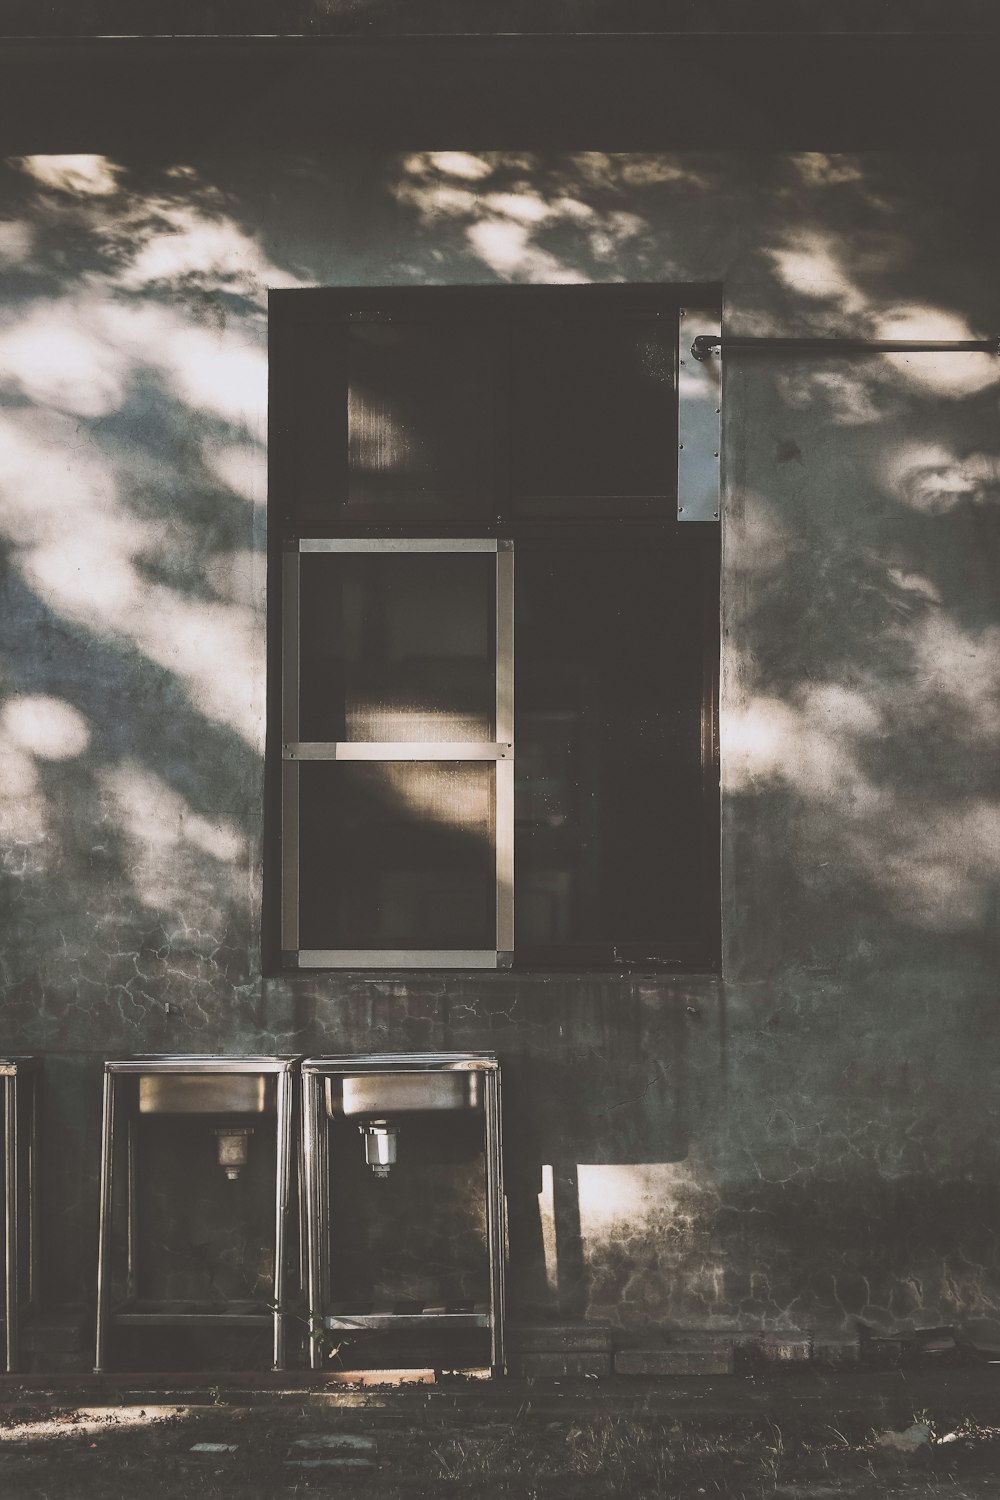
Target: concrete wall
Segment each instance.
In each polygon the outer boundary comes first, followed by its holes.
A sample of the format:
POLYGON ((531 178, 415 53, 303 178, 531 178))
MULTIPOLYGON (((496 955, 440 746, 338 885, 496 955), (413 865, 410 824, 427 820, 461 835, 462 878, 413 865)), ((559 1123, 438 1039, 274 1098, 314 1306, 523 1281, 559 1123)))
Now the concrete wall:
POLYGON ((724 403, 723 724, 724 978, 261 976, 259 952, 265 671, 264 586, 267 288, 275 286, 498 282, 720 281, 729 332, 975 337, 1000 329, 999 232, 980 171, 962 158, 748 154, 479 153, 460 149, 369 154, 307 142, 279 153, 230 147, 146 159, 133 143, 112 155, 22 156, 3 167, 0 250, 7 286, 0 318, 0 537, 3 547, 2 828, 3 1048, 46 1056, 46 1288, 50 1301, 92 1297, 101 1059, 137 1051, 320 1051, 495 1047, 505 1063, 513 1302, 641 1324, 730 1327, 909 1325, 995 1315, 998 1301, 997 986, 1000 850, 1000 467, 997 360, 987 355, 726 358, 724 403))

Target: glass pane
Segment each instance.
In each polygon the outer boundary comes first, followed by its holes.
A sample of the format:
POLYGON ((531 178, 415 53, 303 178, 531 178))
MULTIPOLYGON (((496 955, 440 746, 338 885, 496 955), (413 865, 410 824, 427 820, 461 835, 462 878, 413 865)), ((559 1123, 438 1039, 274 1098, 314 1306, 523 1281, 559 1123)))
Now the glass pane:
POLYGON ((516 682, 517 751, 515 796, 516 944, 687 944, 700 938, 706 923, 706 888, 711 879, 711 809, 702 786, 702 709, 715 584, 714 558, 657 544, 592 550, 551 545, 520 549, 517 570, 518 639, 532 644, 519 655, 516 682))
POLYGON ((612 323, 539 324, 518 330, 515 358, 513 440, 514 495, 523 497, 627 497, 672 495, 674 487, 676 420, 673 408, 675 347, 672 334, 656 319, 624 320, 612 323))
POLYGON ((496 395, 492 340, 487 331, 470 324, 409 325, 389 322, 352 324, 347 331, 348 418, 348 515, 455 515, 487 517, 495 513, 494 494, 498 457, 496 395))
POLYGON ((300 739, 316 741, 401 741, 488 742, 495 739, 495 601, 496 558, 494 553, 338 553, 301 556, 300 697, 300 739))
POLYGON ((495 771, 492 763, 449 762, 303 763, 300 772, 300 945, 307 949, 495 949, 495 771))

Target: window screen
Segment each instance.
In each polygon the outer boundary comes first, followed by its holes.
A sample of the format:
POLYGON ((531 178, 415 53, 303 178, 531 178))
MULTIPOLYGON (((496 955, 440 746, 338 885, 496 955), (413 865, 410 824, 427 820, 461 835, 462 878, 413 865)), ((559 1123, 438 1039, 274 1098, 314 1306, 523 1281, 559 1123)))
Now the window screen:
POLYGON ((718 525, 678 522, 678 300, 659 289, 508 288, 374 293, 287 292, 272 297, 272 461, 270 517, 274 627, 271 711, 275 858, 269 863, 276 950, 291 967, 448 967, 713 968, 719 960, 719 886, 716 706, 719 568, 718 525))

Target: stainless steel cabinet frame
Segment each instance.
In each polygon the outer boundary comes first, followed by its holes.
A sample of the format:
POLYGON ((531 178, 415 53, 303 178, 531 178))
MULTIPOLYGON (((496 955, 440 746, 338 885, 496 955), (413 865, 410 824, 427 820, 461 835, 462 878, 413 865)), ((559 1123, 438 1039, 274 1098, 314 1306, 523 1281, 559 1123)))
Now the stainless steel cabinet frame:
MULTIPOLYGON (((377 1329, 387 1331, 422 1328, 431 1334, 449 1329, 488 1328, 492 1374, 504 1373, 505 1233, 502 1148, 500 1064, 494 1055, 483 1053, 404 1053, 312 1058, 302 1063, 302 1095, 308 1270, 307 1278, 310 1325, 315 1330, 377 1329), (334 1112, 381 1123, 418 1110, 464 1110, 480 1112, 483 1123, 484 1187, 489 1294, 485 1307, 459 1311, 441 1309, 399 1312, 390 1309, 352 1313, 350 1309, 333 1309, 329 1248, 337 1227, 331 1221, 330 1186, 331 1163, 330 1118, 334 1112)), ((311 1367, 321 1369, 323 1354, 319 1338, 311 1343, 311 1367)))
MULTIPOLYGON (((113 1327, 273 1327, 273 1369, 286 1368, 287 1287, 286 1283, 287 1233, 292 1201, 293 1088, 298 1058, 285 1056, 239 1056, 167 1055, 105 1062, 101 1174, 95 1370, 99 1373, 109 1368, 113 1327), (235 1117, 270 1115, 276 1123, 273 1311, 197 1312, 169 1306, 148 1310, 136 1305, 138 1277, 135 1201, 138 1169, 138 1119, 144 1113, 227 1115, 235 1117), (112 1234, 116 1183, 124 1178, 127 1222, 126 1298, 122 1305, 113 1306, 112 1234)), ((220 1142, 219 1161, 225 1165, 220 1142)))

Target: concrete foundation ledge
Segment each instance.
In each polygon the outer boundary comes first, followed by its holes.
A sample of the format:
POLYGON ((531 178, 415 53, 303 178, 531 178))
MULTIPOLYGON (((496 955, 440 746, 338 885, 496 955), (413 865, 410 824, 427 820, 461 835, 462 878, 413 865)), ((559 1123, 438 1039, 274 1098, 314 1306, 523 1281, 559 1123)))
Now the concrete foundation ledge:
POLYGON ((594 1379, 605 1378, 611 1374, 612 1363, 610 1349, 606 1351, 539 1350, 510 1355, 508 1366, 509 1374, 519 1378, 594 1379))
POLYGON ((609 1324, 601 1322, 565 1323, 515 1323, 507 1325, 506 1336, 508 1350, 515 1355, 541 1351, 548 1352, 563 1351, 577 1353, 610 1353, 613 1341, 613 1332, 609 1324))
POLYGON ((724 1375, 733 1373, 735 1368, 735 1352, 732 1344, 718 1343, 700 1348, 680 1345, 665 1345, 619 1349, 614 1356, 614 1371, 616 1375, 652 1378, 668 1376, 724 1375))

